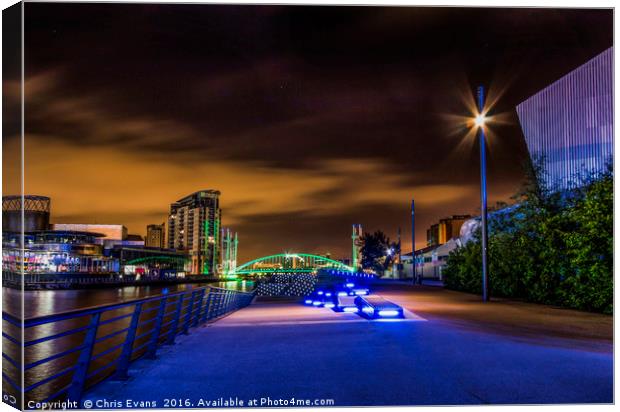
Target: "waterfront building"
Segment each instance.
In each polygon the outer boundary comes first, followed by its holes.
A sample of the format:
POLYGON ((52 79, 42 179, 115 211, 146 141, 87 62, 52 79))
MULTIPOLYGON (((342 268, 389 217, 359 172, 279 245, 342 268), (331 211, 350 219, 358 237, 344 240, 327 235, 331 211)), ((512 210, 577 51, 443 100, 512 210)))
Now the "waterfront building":
POLYGON ((143 247, 126 245, 116 245, 107 253, 118 262, 123 276, 131 276, 138 280, 163 280, 184 277, 186 273, 190 268, 190 261, 188 255, 184 252, 167 249, 143 247))
POLYGON ((20 232, 3 231, 2 240, 3 244, 2 253, 3 271, 15 273, 33 274, 42 273, 48 274, 61 273, 107 273, 119 271, 118 262, 103 254, 103 246, 95 240, 104 236, 103 235, 90 232, 49 230, 42 230, 31 232, 24 232, 25 245, 22 259, 19 246, 20 232))
POLYGON ((403 270, 406 278, 413 278, 414 268, 417 276, 421 275, 423 279, 443 280, 443 270, 446 264, 450 252, 454 250, 461 245, 461 241, 457 238, 453 237, 443 244, 430 246, 415 251, 415 261, 412 257, 412 252, 402 255, 403 270))
POLYGON ((53 230, 68 231, 78 231, 94 233, 102 235, 95 239, 97 243, 103 245, 104 249, 112 249, 113 247, 121 245, 137 247, 143 247, 145 244, 144 240, 140 235, 128 234, 127 228, 123 225, 119 224, 96 224, 56 223, 51 225, 53 230))
POLYGON ((212 275, 218 272, 221 251, 220 246, 221 211, 219 205, 219 198, 220 192, 216 190, 202 190, 191 194, 171 204, 168 220, 168 248, 186 252, 191 258, 191 273, 197 274, 199 273, 212 275))
POLYGON ((574 188, 579 183, 576 174, 599 174, 613 158, 613 46, 518 105, 516 109, 530 155, 533 159, 542 159, 546 175, 538 177, 551 191, 560 191, 574 188))
POLYGON ((55 223, 51 225, 52 230, 67 231, 77 231, 101 234, 102 236, 98 237, 99 241, 103 244, 105 240, 125 240, 128 235, 127 229, 124 225, 118 224, 102 224, 80 223, 55 223))
POLYGON ((452 217, 440 219, 438 223, 432 225, 427 231, 427 245, 432 247, 441 245, 447 243, 450 239, 459 237, 461 227, 467 220, 471 219, 471 215, 453 215, 452 217))
POLYGON ((146 247, 161 248, 165 248, 165 223, 159 224, 153 224, 147 225, 147 229, 146 233, 145 244, 146 247))

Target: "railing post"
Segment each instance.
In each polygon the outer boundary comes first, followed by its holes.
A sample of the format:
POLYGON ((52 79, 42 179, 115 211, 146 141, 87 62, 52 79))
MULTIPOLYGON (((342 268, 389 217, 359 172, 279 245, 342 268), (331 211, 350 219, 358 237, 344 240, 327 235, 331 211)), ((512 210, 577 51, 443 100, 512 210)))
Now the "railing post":
POLYGON ((188 334, 188 330, 190 325, 190 321, 193 313, 193 306, 195 294, 195 290, 194 292, 193 290, 190 296, 190 301, 188 305, 187 309, 183 326, 183 332, 184 334, 188 334))
POLYGON ((149 346, 147 350, 146 357, 153 360, 156 356, 156 351, 159 343, 159 339, 162 325, 165 314, 167 300, 167 296, 163 296, 160 301, 160 305, 156 316, 157 316, 155 323, 154 329, 149 346))
POLYGON ((174 344, 175 339, 177 332, 180 316, 182 309, 184 295, 180 294, 178 297, 177 306, 175 311, 173 323, 171 324, 171 328, 169 332, 166 344, 170 345, 174 344))
POLYGON ((138 325, 142 309, 142 302, 135 305, 133 314, 122 349, 121 355, 120 355, 114 377, 115 380, 126 380, 128 377, 127 373, 130 361, 138 325))
POLYGON ((224 302, 224 295, 222 292, 218 292, 217 318, 223 314, 224 302))
POLYGON ((83 343, 84 347, 81 351, 77 362, 76 367, 68 393, 68 400, 80 402, 85 385, 87 375, 97 334, 99 322, 101 317, 101 311, 91 315, 90 321, 83 343))
POLYGON ((229 311, 230 297, 230 292, 227 290, 224 294, 224 306, 223 304, 224 311, 223 309, 223 314, 225 314, 229 311))
POLYGON ((210 289, 206 290, 207 296, 207 301, 205 305, 205 308, 201 321, 203 323, 211 319, 209 315, 210 315, 210 308, 212 300, 212 290, 209 288, 210 289))
POLYGON ((192 326, 197 326, 198 324, 202 308, 202 305, 206 289, 202 289, 199 295, 197 306, 197 310, 194 318, 192 326))

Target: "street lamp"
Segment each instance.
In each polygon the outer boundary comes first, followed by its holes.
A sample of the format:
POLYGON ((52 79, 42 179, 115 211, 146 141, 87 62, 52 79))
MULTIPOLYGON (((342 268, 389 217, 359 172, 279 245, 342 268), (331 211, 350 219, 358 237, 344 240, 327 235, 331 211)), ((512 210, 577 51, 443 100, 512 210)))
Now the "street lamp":
POLYGON ((481 249, 482 255, 482 298, 483 302, 488 302, 488 278, 487 255, 488 242, 487 231, 487 195, 486 172, 486 146, 484 124, 485 124, 484 105, 484 86, 479 86, 477 90, 477 99, 478 113, 474 119, 474 123, 478 130, 480 149, 480 169, 481 213, 481 219, 482 245, 481 249))

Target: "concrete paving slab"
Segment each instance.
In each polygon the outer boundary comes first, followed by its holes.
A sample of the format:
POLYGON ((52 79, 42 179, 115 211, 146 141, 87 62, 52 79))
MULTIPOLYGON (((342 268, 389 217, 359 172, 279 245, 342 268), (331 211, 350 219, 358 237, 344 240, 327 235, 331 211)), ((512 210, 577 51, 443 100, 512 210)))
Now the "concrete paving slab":
POLYGON ((188 400, 192 407, 218 406, 217 400, 228 399, 255 400, 258 406, 291 406, 290 400, 332 401, 332 406, 509 404, 568 403, 609 403, 613 401, 613 352, 549 345, 545 342, 518 341, 506 336, 459 328, 437 321, 370 322, 324 309, 284 305, 252 305, 209 326, 194 329, 189 336, 180 336, 176 345, 160 350, 157 361, 139 360, 130 367, 130 379, 124 382, 107 381, 89 391, 85 398, 92 401, 129 399, 155 402, 157 407, 163 407, 167 399, 188 400), (288 400, 288 404, 273 401, 288 400))

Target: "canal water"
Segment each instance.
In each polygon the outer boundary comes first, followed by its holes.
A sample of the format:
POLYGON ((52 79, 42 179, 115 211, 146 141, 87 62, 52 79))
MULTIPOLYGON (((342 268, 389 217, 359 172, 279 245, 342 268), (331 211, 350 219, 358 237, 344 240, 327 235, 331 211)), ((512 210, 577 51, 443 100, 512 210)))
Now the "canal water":
MULTIPOLYGON (((53 314, 83 308, 123 302, 151 296, 161 295, 165 288, 170 293, 187 291, 206 286, 216 287, 242 291, 251 291, 254 286, 252 282, 239 281, 197 284, 185 284, 161 286, 128 286, 117 288, 78 290, 45 290, 24 292, 24 309, 26 318, 53 314)), ((120 330, 129 326, 130 317, 99 327, 98 339, 93 350, 93 359, 90 364, 88 383, 91 384, 99 381, 114 372, 114 360, 118 358, 126 334, 108 335, 116 330, 120 330), (112 337, 103 339, 107 335, 112 337)), ((57 339, 47 341, 26 347, 24 353, 25 364, 33 365, 38 361, 56 354, 64 353, 84 343, 85 332, 80 332, 57 339)), ((70 368, 77 364, 79 351, 69 353, 50 362, 42 363, 27 370, 24 377, 26 388, 70 368)), ((30 328, 25 331, 25 340, 29 341, 55 335, 71 329, 87 327, 90 316, 84 316, 76 319, 41 325, 30 328)), ((43 400, 70 384, 72 374, 68 373, 43 385, 38 386, 27 392, 26 400, 43 400)), ((3 287, 3 311, 16 315, 20 312, 20 304, 21 291, 3 287)), ((18 345, 3 339, 3 353, 16 360, 20 359, 21 355, 18 345)), ((21 382, 21 376, 16 366, 3 362, 3 374, 15 382, 21 382)), ((153 327, 153 319, 157 312, 152 311, 141 317, 141 321, 152 320, 136 331, 139 336, 153 327)), ((105 317, 110 319, 116 316, 131 313, 134 307, 124 307, 106 313, 105 317)), ((20 329, 8 324, 5 319, 2 330, 17 339, 20 334, 20 329)), ((175 312, 169 310, 164 320, 167 325, 175 312)), ((158 306, 157 302, 147 303, 143 310, 146 314, 148 308, 158 306)), ((170 330, 171 326, 162 327, 162 337, 170 330)), ((150 339, 147 333, 142 342, 150 339)), ((136 340, 135 348, 140 342, 136 340)))
MULTIPOLYGON (((248 281, 228 281, 222 282, 184 284, 161 286, 128 286, 115 288, 72 290, 47 290, 27 291, 23 292, 24 300, 24 318, 47 315, 82 308, 122 302, 161 294, 164 288, 171 293, 204 286, 210 286, 242 291, 252 291, 254 282, 248 281)), ((9 288, 2 288, 3 294, 3 310, 18 317, 21 310, 20 305, 21 291, 9 288)))

